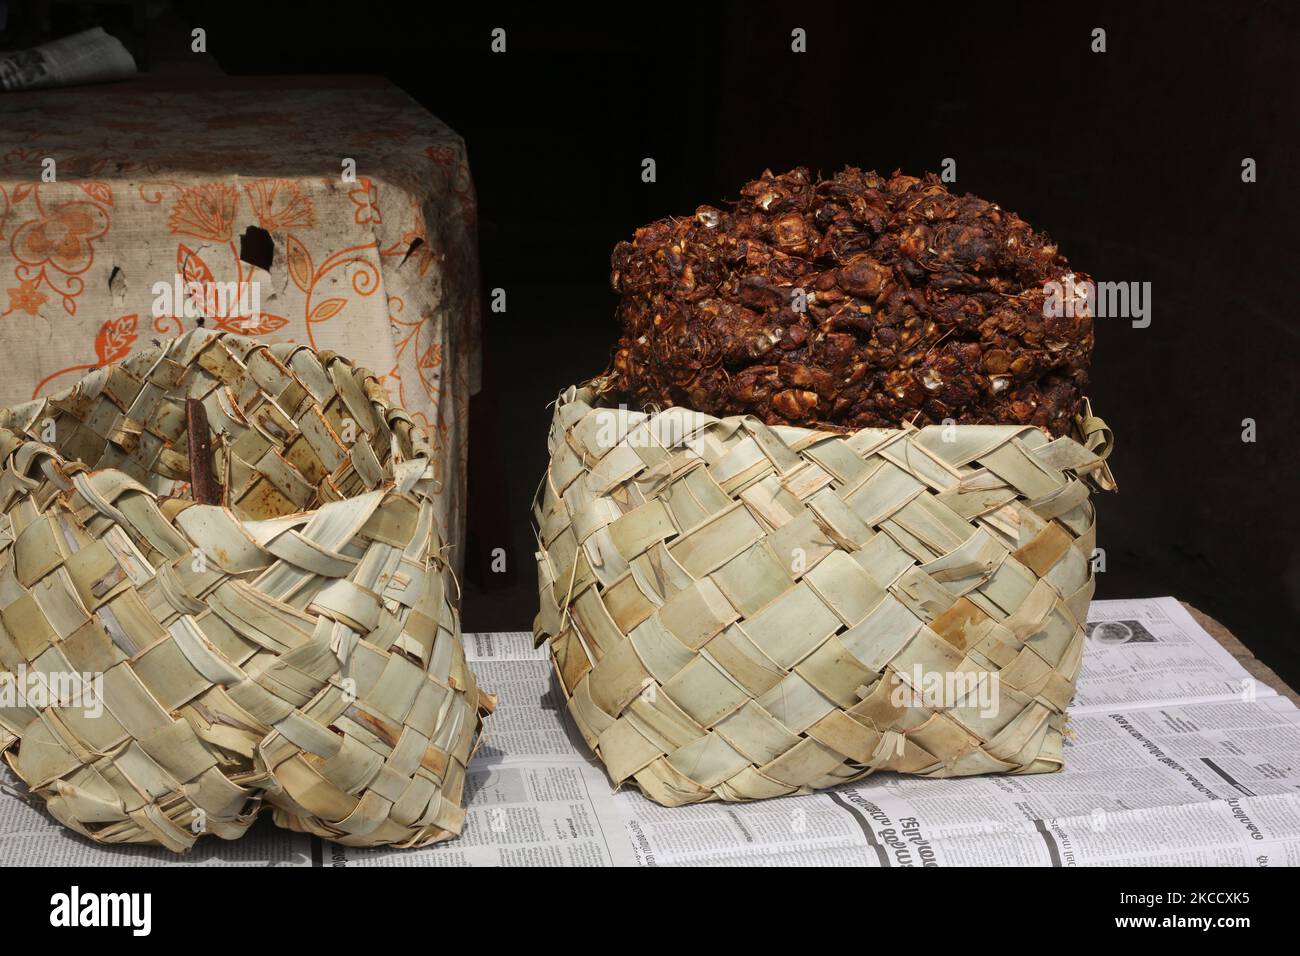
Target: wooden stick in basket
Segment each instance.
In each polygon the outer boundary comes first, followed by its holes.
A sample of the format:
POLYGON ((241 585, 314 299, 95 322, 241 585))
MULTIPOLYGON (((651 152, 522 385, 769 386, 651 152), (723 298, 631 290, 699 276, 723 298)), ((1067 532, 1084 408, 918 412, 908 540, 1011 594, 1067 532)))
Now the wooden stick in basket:
POLYGON ((187 426, 189 441, 188 451, 191 481, 191 493, 194 501, 201 504, 217 505, 222 503, 222 490, 213 473, 211 438, 205 409, 201 401, 190 397, 186 400, 187 426))

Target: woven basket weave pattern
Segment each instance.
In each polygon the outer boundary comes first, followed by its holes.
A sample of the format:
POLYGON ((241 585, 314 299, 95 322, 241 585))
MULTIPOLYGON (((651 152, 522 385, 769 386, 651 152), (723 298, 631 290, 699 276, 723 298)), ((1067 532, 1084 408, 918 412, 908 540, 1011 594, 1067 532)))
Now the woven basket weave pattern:
POLYGON ((550 466, 535 506, 541 604, 534 631, 549 642, 571 715, 615 783, 631 782, 660 804, 756 799, 831 787, 882 769, 932 776, 1059 770, 1067 711, 1081 663, 1086 613, 1093 588, 1094 515, 1087 482, 1114 487, 1103 460, 1110 442, 1103 423, 1085 411, 1081 442, 1018 426, 943 426, 833 434, 671 408, 655 415, 601 407, 596 387, 563 394, 550 432, 550 466), (915 675, 968 675, 976 681, 956 701, 925 697, 915 675))
POLYGON ((427 440, 405 412, 392 406, 372 374, 333 354, 199 331, 94 372, 60 395, 0 411, 0 686, 21 674, 102 675, 102 714, 90 715, 88 682, 77 707, 19 705, 0 708, 0 745, 13 769, 66 825, 101 842, 153 842, 184 851, 203 833, 236 838, 250 825, 264 800, 273 805, 276 823, 355 845, 421 845, 454 836, 462 827, 464 775, 484 704, 464 656, 430 493, 433 473, 427 440), (225 508, 189 501, 185 398, 202 399, 216 440, 215 475, 228 488, 225 508))

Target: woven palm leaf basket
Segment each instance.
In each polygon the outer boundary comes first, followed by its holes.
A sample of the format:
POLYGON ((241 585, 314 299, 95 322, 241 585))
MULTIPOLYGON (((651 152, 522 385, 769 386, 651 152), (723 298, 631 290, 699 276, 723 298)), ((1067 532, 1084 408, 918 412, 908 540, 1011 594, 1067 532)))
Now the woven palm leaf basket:
POLYGON ((1105 463, 1111 434, 1085 403, 1074 436, 1054 439, 1032 426, 957 425, 831 433, 670 408, 654 414, 604 406, 600 380, 559 397, 549 438, 550 466, 535 504, 541 601, 534 633, 549 644, 570 714, 616 785, 632 784, 661 805, 766 798, 832 787, 882 769, 939 777, 997 772, 1034 773, 1060 769, 1067 713, 1082 659, 1086 612, 1093 589, 1094 514, 1089 489, 1115 487, 1105 463))
POLYGON ((207 832, 230 840, 242 834, 266 802, 280 825, 354 845, 422 845, 457 835, 464 821, 464 769, 491 698, 480 693, 462 651, 453 584, 434 517, 429 445, 407 414, 391 404, 373 374, 336 355, 199 330, 91 373, 58 395, 0 411, 0 743, 13 770, 64 825, 104 843, 156 843, 182 852, 207 832), (204 412, 220 498, 212 505, 194 502, 188 420, 204 412))

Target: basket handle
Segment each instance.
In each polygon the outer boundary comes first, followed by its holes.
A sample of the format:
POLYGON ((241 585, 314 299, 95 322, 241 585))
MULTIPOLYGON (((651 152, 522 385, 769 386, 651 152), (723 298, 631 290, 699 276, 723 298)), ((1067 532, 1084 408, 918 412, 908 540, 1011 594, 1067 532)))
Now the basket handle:
POLYGON ((1083 397, 1081 410, 1074 420, 1082 438, 1083 447, 1097 457, 1099 464, 1093 467, 1089 474, 1098 487, 1106 491, 1118 491, 1118 485, 1105 459, 1112 453, 1114 440, 1113 432, 1102 418, 1094 414, 1089 398, 1083 397))
POLYGON ((1094 414, 1089 399, 1085 396, 1082 400, 1082 410, 1076 417, 1076 423, 1083 438, 1083 446, 1103 461, 1108 457, 1113 449, 1113 432, 1102 418, 1094 414))

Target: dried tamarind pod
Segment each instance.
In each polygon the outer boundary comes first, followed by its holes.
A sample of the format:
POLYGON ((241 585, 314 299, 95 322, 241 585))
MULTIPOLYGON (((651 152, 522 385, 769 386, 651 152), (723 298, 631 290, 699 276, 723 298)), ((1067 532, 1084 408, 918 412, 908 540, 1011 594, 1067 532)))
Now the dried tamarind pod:
POLYGON ((1057 436, 1068 433, 1084 392, 1094 339, 1091 316, 1080 300, 1067 310, 1044 310, 1048 282, 1068 289, 1088 277, 1074 273, 1051 240, 999 206, 973 196, 952 194, 934 176, 880 175, 850 167, 827 179, 815 178, 804 167, 776 176, 769 171, 744 186, 731 209, 701 206, 692 217, 666 219, 644 226, 612 252, 612 279, 621 333, 612 361, 611 382, 622 399, 638 407, 684 405, 715 415, 753 414, 767 422, 835 429, 939 423, 949 419, 961 424, 1033 424, 1057 436))

